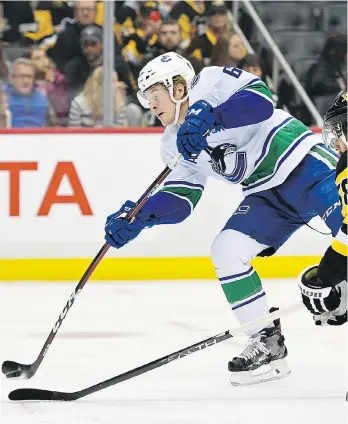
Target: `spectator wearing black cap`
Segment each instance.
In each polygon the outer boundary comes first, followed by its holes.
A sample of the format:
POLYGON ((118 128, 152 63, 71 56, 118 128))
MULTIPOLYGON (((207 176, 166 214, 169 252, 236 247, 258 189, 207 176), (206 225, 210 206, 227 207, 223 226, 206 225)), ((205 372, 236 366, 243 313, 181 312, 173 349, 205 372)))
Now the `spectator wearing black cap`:
POLYGON ((55 46, 49 50, 49 54, 52 58, 60 71, 64 73, 65 67, 68 61, 79 56, 82 56, 80 41, 80 33, 85 27, 94 23, 97 16, 97 4, 96 0, 81 1, 75 1, 74 10, 74 21, 66 23, 64 30, 59 33, 55 46))
MULTIPOLYGON (((70 100, 78 93, 81 91, 87 79, 94 69, 103 64, 103 31, 101 27, 93 24, 85 27, 80 34, 80 43, 82 52, 82 56, 77 56, 68 62, 64 69, 65 76, 66 74, 70 100)), ((120 80, 126 83, 128 87, 128 94, 132 94, 135 83, 134 78, 128 64, 126 63, 121 54, 120 49, 116 49, 115 56, 115 69, 119 76, 120 80)))
POLYGON ((208 19, 207 25, 201 26, 198 29, 197 35, 193 40, 187 50, 187 53, 198 60, 202 61, 206 67, 210 65, 211 57, 213 50, 222 35, 228 36, 229 28, 228 11, 224 1, 212 1, 207 11, 208 19))
MULTIPOLYGON (((89 25, 82 30, 80 37, 81 48, 83 56, 75 58, 68 62, 65 68, 65 74, 67 78, 68 90, 70 101, 82 90, 88 78, 96 68, 103 64, 103 29, 97 25, 89 25)), ((130 67, 119 52, 115 53, 115 70, 120 81, 126 83, 127 92, 128 96, 127 100, 130 106, 133 108, 129 118, 130 126, 138 126, 141 121, 141 111, 140 107, 133 103, 135 95, 133 91, 133 87, 135 83, 130 67)), ((132 108, 128 107, 128 112, 132 108)))

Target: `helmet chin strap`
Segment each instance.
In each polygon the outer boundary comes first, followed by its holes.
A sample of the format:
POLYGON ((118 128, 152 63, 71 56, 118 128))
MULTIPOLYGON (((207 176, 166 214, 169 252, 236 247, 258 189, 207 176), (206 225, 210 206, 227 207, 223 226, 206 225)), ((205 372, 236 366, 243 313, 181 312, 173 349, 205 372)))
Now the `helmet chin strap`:
POLYGON ((173 122, 171 125, 177 124, 178 123, 181 107, 182 104, 188 99, 189 95, 187 94, 183 99, 177 100, 172 96, 171 97, 172 100, 175 104, 175 114, 173 122))
POLYGON ((180 114, 181 106, 181 102, 175 102, 175 114, 174 118, 173 125, 178 123, 179 116, 180 114))

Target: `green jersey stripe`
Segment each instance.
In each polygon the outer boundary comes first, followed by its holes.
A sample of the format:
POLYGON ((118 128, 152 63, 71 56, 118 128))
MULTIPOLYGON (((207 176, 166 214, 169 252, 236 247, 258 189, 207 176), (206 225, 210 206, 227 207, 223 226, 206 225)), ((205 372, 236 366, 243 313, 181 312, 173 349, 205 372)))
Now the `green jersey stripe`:
POLYGON ((255 183, 273 174, 279 160, 296 141, 306 133, 311 133, 306 126, 296 119, 292 119, 288 124, 282 127, 276 132, 269 142, 267 151, 264 157, 248 178, 241 183, 244 187, 255 183))
POLYGON ((311 151, 317 154, 327 161, 335 168, 336 168, 338 160, 334 156, 330 154, 324 149, 319 146, 316 146, 312 147, 311 151))
POLYGON ((259 94, 261 94, 266 97, 273 101, 272 93, 271 92, 268 87, 264 83, 260 81, 244 88, 246 90, 255 92, 259 94))

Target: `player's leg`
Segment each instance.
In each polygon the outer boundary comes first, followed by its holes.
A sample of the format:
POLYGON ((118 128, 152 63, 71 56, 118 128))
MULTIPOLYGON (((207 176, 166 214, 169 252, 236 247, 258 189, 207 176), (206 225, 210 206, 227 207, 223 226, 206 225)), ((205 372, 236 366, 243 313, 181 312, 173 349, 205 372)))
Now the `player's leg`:
MULTIPOLYGON (((241 324, 267 314, 269 310, 266 295, 259 277, 257 273, 250 264, 251 260, 258 255, 265 255, 272 254, 286 241, 288 237, 302 225, 302 221, 283 213, 277 200, 272 193, 267 191, 259 195, 248 196, 230 218, 223 230, 216 238, 212 247, 212 259, 215 266, 216 272, 226 297, 236 317, 241 324)), ((250 338, 246 347, 240 355, 232 359, 229 363, 229 369, 231 373, 231 383, 237 385, 252 384, 284 377, 290 373, 286 360, 287 352, 278 320, 265 329, 261 326, 253 328, 248 334, 250 338)))

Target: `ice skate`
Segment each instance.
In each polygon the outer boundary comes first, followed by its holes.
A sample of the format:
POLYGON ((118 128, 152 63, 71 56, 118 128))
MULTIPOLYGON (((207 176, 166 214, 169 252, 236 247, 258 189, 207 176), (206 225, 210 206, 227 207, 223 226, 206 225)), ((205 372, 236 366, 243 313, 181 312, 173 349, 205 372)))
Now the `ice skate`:
MULTIPOLYGON (((240 386, 254 384, 279 379, 288 376, 291 371, 287 363, 286 357, 288 353, 284 341, 284 337, 281 331, 280 320, 275 320, 273 326, 265 328, 250 338, 246 347, 240 355, 232 359, 228 364, 228 369, 231 373, 230 380, 232 385, 240 386)), ((276 309, 271 309, 271 313, 276 309)))

